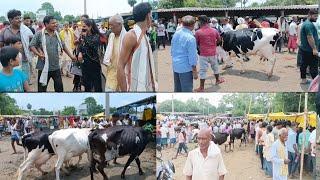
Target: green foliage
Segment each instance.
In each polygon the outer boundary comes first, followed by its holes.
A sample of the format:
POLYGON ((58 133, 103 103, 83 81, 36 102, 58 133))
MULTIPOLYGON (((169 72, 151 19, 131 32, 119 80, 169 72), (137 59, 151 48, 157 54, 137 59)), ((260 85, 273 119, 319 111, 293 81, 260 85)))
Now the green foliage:
POLYGON ((177 8, 184 7, 184 0, 159 0, 159 8, 168 9, 173 8, 177 8))
POLYGON ((54 16, 57 21, 61 21, 63 19, 60 11, 55 11, 55 10, 52 4, 48 2, 44 2, 44 4, 43 2, 41 6, 37 11, 37 13, 42 10, 45 10, 47 15, 49 15, 54 16))
POLYGON ((257 2, 255 2, 251 4, 250 7, 259 7, 261 5, 257 2))
POLYGON ((61 115, 76 115, 77 114, 76 109, 75 107, 71 106, 65 106, 61 113, 61 115))
POLYGON ((72 15, 66 15, 63 17, 63 21, 66 22, 72 22, 76 20, 76 18, 72 15))
POLYGON ((4 16, 0 16, 0 22, 8 21, 6 20, 8 19, 4 16))
POLYGON ((128 0, 128 4, 132 7, 138 2, 135 0, 128 0))
POLYGON ((12 98, 6 94, 0 94, 0 114, 5 115, 18 115, 22 113, 22 112, 16 104, 16 100, 12 98))
POLYGON ((32 106, 29 102, 27 105, 27 109, 30 110, 32 109, 32 106))
POLYGON ((96 101, 93 97, 89 97, 85 99, 83 104, 86 104, 87 106, 87 110, 88 114, 87 115, 91 116, 99 113, 104 112, 103 106, 102 105, 98 105, 96 101))
POLYGON ((40 108, 39 110, 32 110, 32 114, 35 115, 53 115, 53 111, 49 111, 44 108, 40 108))
POLYGON ((266 2, 261 5, 266 6, 277 6, 281 5, 285 6, 290 5, 308 5, 317 4, 318 2, 318 0, 283 0, 279 2, 278 0, 267 0, 266 2))
POLYGON ((239 0, 160 0, 159 3, 159 7, 162 8, 167 9, 171 8, 190 7, 230 7, 235 7, 235 6, 238 1, 239 0))
POLYGON ((28 11, 24 11, 23 14, 23 16, 28 16, 33 20, 37 19, 36 18, 36 14, 34 12, 28 11))
MULTIPOLYGON (((174 100, 174 112, 198 112, 202 114, 204 109, 204 114, 207 114, 207 107, 209 107, 209 114, 231 112, 235 116, 242 116, 248 113, 253 114, 263 114, 267 113, 269 108, 269 112, 299 112, 299 106, 300 94, 301 94, 301 101, 300 112, 303 112, 304 108, 304 93, 280 93, 273 94, 269 93, 237 93, 233 94, 228 94, 223 96, 217 107, 215 107, 209 103, 207 99, 201 98, 197 101, 191 98, 184 102, 178 100, 174 100), (249 110, 250 99, 252 99, 251 102, 250 113, 249 110)), ((159 104, 159 112, 172 112, 172 102, 170 99, 159 104)), ((315 93, 308 93, 308 111, 315 111, 315 93)))
MULTIPOLYGON (((195 112, 203 114, 208 114, 208 109, 210 114, 216 113, 216 107, 210 104, 208 99, 202 98, 200 98, 197 100, 190 98, 192 99, 188 99, 186 103, 183 102, 175 99, 173 102, 174 104, 174 111, 177 112, 195 112)), ((162 112, 171 112, 172 110, 172 102, 170 99, 159 104, 159 111, 162 112)))

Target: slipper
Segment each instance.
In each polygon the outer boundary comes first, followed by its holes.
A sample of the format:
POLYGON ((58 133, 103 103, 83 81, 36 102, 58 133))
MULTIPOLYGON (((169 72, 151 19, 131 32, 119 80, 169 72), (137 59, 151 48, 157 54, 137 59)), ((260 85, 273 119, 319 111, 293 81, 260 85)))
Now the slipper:
POLYGON ((218 85, 225 82, 225 79, 224 78, 220 78, 219 81, 216 82, 216 85, 218 85))
POLYGON ((204 89, 198 88, 193 91, 195 92, 204 92, 204 89))

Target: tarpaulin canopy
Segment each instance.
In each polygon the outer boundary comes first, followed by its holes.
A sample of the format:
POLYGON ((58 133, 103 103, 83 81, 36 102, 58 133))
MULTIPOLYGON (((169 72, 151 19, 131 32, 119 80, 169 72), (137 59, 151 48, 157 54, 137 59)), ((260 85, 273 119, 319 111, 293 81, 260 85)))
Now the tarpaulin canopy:
POLYGON ((97 114, 93 116, 91 117, 93 118, 101 118, 105 117, 105 116, 104 112, 102 112, 97 114))
MULTIPOLYGON (((304 118, 304 113, 300 113, 286 114, 282 112, 278 112, 280 113, 270 113, 267 118, 267 119, 271 121, 282 120, 287 120, 293 122, 299 123, 299 127, 301 127, 303 126, 304 118)), ((316 127, 317 117, 316 113, 312 112, 309 112, 308 115, 307 120, 307 124, 308 124, 313 127, 316 127)), ((254 120, 265 119, 266 115, 267 114, 250 114, 247 116, 248 120, 254 120)))

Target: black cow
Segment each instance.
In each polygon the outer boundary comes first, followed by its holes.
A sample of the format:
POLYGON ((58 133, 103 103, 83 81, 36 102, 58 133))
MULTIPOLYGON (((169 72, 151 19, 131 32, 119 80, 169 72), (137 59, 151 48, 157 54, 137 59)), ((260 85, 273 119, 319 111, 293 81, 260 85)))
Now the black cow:
POLYGON ((95 171, 95 167, 96 163, 99 163, 97 167, 99 171, 103 176, 104 180, 108 179, 107 175, 105 174, 104 169, 109 161, 114 159, 125 155, 129 155, 129 158, 121 174, 121 178, 125 178, 125 172, 127 168, 134 159, 138 166, 140 175, 144 174, 143 173, 140 164, 139 156, 144 150, 149 141, 150 133, 146 131, 139 127, 125 126, 114 126, 109 128, 103 129, 97 129, 92 131, 89 135, 90 154, 91 168, 90 166, 91 179, 93 180, 93 171, 95 171), (99 155, 100 159, 96 159, 95 155, 99 155))
POLYGON ((35 164, 35 167, 44 174, 48 172, 44 172, 41 168, 41 166, 45 163, 51 158, 54 153, 54 152, 50 143, 49 144, 48 136, 53 133, 51 132, 53 131, 41 131, 37 132, 26 134, 22 137, 22 144, 24 148, 24 162, 19 166, 18 173, 18 180, 22 180, 24 171, 32 165, 35 164))

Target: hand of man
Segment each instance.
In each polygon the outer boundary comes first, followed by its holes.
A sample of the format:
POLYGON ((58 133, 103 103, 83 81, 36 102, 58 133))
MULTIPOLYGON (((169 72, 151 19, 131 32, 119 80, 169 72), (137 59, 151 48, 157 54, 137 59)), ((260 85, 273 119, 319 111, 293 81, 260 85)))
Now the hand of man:
POLYGON ((318 50, 317 49, 313 49, 313 54, 314 56, 318 56, 318 50))
POLYGON ((193 71, 193 77, 196 81, 198 79, 198 75, 197 71, 193 71))
POLYGON ((79 53, 78 57, 78 61, 83 61, 83 58, 82 53, 79 53))
POLYGON ((287 164, 291 161, 289 159, 285 159, 284 162, 284 164, 287 164))
POLYGON ((71 57, 72 61, 76 61, 78 59, 74 56, 71 57))
POLYGON ((44 60, 45 60, 45 55, 43 53, 39 53, 38 55, 39 59, 44 60))

